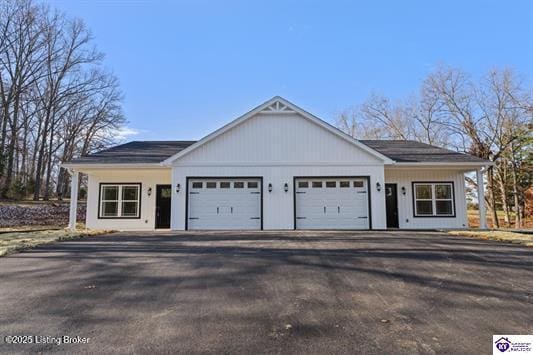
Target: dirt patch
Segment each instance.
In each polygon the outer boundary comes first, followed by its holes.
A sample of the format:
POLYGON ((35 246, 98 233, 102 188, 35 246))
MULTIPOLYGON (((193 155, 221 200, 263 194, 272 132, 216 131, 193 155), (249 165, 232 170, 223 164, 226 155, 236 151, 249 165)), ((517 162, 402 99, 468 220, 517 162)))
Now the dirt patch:
POLYGON ((459 236, 464 236, 488 240, 493 240, 505 242, 509 242, 518 244, 522 244, 533 248, 533 235, 531 235, 520 233, 504 231, 450 231, 449 234, 459 236))

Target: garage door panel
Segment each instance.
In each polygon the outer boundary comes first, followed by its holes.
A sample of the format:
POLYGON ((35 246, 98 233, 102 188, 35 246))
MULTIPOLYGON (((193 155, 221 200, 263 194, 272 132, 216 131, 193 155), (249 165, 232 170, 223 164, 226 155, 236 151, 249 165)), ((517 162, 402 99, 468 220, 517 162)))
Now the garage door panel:
POLYGON ((296 225, 296 229, 369 229, 369 222, 367 180, 363 178, 299 178, 295 180, 296 225))
POLYGON ((189 182, 188 223, 188 229, 261 229, 261 179, 254 178, 226 179, 221 178, 219 179, 194 179, 189 182))

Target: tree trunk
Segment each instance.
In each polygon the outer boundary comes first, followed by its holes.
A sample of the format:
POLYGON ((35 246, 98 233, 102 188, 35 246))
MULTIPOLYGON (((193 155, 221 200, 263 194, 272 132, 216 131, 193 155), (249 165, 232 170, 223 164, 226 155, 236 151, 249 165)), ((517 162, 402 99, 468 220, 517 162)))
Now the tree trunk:
POLYGON ((521 213, 521 208, 519 198, 519 193, 517 181, 516 166, 515 162, 513 160, 512 169, 513 193, 515 212, 515 228, 518 229, 522 228, 521 213))
POLYGON ((18 135, 18 118, 20 98, 20 94, 16 94, 14 102, 11 128, 11 132, 10 143, 8 149, 7 160, 7 164, 4 185, 2 192, 2 197, 7 197, 13 178, 13 166, 14 162, 15 148, 17 143, 18 135))
POLYGON ((52 170, 53 152, 54 131, 55 125, 53 121, 51 126, 50 133, 50 143, 48 149, 48 157, 47 171, 45 183, 45 190, 44 197, 43 199, 47 201, 50 197, 50 186, 52 170))
POLYGON ((500 227, 498 218, 497 214, 495 196, 494 175, 494 169, 492 165, 488 170, 487 172, 489 196, 490 200, 491 211, 493 224, 492 228, 498 228, 500 227))

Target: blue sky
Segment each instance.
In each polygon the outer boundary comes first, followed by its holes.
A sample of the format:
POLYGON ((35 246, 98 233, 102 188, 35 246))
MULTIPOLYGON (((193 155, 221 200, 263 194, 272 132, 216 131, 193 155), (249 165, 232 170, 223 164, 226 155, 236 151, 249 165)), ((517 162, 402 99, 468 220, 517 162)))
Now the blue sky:
POLYGON ((98 48, 106 54, 105 65, 119 77, 125 96, 124 107, 129 129, 137 133, 127 136, 128 140, 198 139, 275 95, 280 95, 329 122, 334 122, 335 114, 349 106, 360 103, 374 91, 396 98, 401 98, 417 91, 421 79, 437 65, 444 64, 460 67, 477 77, 495 66, 511 66, 531 80, 533 73, 533 1, 250 1, 95 1, 57 0, 48 2, 72 16, 83 18, 92 31, 98 48))

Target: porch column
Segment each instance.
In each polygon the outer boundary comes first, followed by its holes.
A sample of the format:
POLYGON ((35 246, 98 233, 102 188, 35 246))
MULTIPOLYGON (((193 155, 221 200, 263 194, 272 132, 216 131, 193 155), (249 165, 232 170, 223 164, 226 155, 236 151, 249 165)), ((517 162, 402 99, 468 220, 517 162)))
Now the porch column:
POLYGON ((70 206, 69 223, 68 228, 72 230, 76 229, 77 210, 78 190, 79 172, 74 170, 70 171, 71 175, 71 187, 70 206))
POLYGON ((478 197, 479 215, 479 229, 487 229, 486 216, 485 202, 484 187, 484 182, 483 178, 484 168, 476 170, 477 182, 477 193, 478 197))

